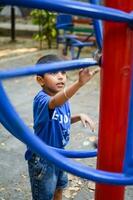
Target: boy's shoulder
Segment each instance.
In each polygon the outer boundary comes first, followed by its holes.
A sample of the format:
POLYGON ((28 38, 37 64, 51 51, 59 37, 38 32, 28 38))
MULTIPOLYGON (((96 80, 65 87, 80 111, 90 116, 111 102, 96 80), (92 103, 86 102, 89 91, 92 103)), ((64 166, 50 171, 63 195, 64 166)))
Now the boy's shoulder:
POLYGON ((41 99, 39 98, 49 97, 49 96, 44 90, 40 90, 36 95, 34 98, 34 100, 41 99))
POLYGON ((34 103, 37 102, 39 102, 43 100, 49 100, 50 96, 43 90, 42 90, 38 92, 34 98, 34 103))

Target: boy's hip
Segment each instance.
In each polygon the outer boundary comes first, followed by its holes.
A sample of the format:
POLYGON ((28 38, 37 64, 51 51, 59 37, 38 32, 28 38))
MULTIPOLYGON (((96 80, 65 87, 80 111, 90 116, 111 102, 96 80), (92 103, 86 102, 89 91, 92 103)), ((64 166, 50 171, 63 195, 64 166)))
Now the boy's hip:
MULTIPOLYGON (((40 182, 42 182, 42 184, 47 183, 47 184, 49 183, 51 184, 52 183, 54 184, 56 188, 65 188, 67 186, 68 182, 68 177, 66 172, 60 169, 55 165, 46 159, 39 156, 35 154, 33 154, 31 159, 28 161, 28 165, 29 171, 30 179, 35 181, 36 180, 40 182)), ((48 186, 51 187, 50 185, 48 186)))

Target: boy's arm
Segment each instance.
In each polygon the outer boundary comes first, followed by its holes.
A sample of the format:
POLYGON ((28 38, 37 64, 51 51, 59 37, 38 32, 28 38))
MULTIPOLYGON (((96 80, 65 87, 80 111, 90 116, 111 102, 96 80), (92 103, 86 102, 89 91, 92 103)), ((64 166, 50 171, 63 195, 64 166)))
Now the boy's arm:
POLYGON ((74 83, 68 87, 64 89, 65 90, 59 92, 54 96, 52 96, 49 102, 49 107, 50 109, 54 109, 54 108, 63 104, 76 93, 79 89, 81 87, 87 83, 99 70, 99 69, 94 70, 90 72, 88 69, 82 69, 81 71, 80 69, 79 76, 79 80, 78 80, 74 83))
POLYGON ((49 107, 50 109, 54 109, 54 108, 63 104, 76 93, 81 86, 79 82, 77 81, 70 86, 59 92, 54 96, 52 96, 49 103, 49 107))
POLYGON ((81 121, 84 127, 88 127, 87 126, 93 131, 95 130, 95 124, 91 118, 87 115, 82 113, 82 114, 73 115, 71 118, 71 124, 75 123, 79 121, 81 121))
POLYGON ((81 114, 79 114, 71 116, 71 124, 73 124, 81 120, 80 115, 81 114))

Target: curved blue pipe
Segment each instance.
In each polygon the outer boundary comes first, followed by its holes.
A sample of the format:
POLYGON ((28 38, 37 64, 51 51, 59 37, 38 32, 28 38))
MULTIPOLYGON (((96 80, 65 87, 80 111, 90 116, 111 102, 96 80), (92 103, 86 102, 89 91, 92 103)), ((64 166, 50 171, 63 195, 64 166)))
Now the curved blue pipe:
MULTIPOLYGON (((88 151, 82 150, 75 151, 71 150, 58 149, 58 148, 51 147, 49 146, 51 148, 55 150, 59 153, 69 158, 88 158, 97 156, 97 149, 88 151)), ((21 138, 18 133, 15 132, 15 129, 12 129, 12 127, 5 119, 0 112, 0 121, 3 126, 13 135, 22 142, 24 143, 24 142, 21 138)))
MULTIPOLYGON (((50 64, 43 65, 37 66, 26 68, 24 68, 20 70, 17 69, 13 71, 12 69, 9 73, 9 70, 4 73, 4 71, 3 70, 0 74, 2 76, 3 74, 3 78, 9 78, 9 74, 10 76, 10 78, 15 76, 16 77, 17 75, 20 76, 20 73, 23 73, 23 75, 35 73, 37 73, 40 68, 41 68, 41 72, 43 67, 45 73, 55 69, 56 70, 64 70, 64 68, 62 69, 63 68, 60 69, 60 66, 62 67, 62 64, 64 64, 65 69, 67 69, 71 70, 71 63, 73 68, 80 66, 79 67, 83 66, 82 67, 88 66, 90 63, 87 62, 91 60, 89 59, 82 59, 84 60, 72 61, 68 61, 65 66, 64 62, 62 63, 50 64), (7 77, 5 73, 8 73, 8 75, 7 77)), ((86 158, 93 157, 97 156, 97 150, 85 151, 74 151, 58 149, 54 148, 57 151, 63 155, 70 158, 86 158)), ((12 131, 10 124, 7 123, 3 116, 0 117, 1 121, 1 122, 6 129, 10 132, 18 139, 20 140, 20 139, 19 135, 15 134, 15 131, 13 134, 13 129, 12 131)), ((94 64, 97 62, 93 61, 93 65, 94 64)), ((50 148, 52 148, 51 146, 50 148)))
POLYGON ((84 150, 80 151, 82 150, 75 151, 71 150, 65 150, 56 148, 50 147, 51 149, 55 150, 62 155, 69 158, 85 158, 96 157, 97 155, 97 149, 88 151, 82 151, 84 150))
MULTIPOLYGON (((82 150, 75 151, 71 150, 65 150, 51 147, 49 147, 55 150, 59 153, 69 158, 88 158, 97 156, 97 149, 88 151, 82 150)), ((15 130, 16 129, 12 129, 12 127, 5 119, 2 115, 1 111, 0 114, 0 121, 3 126, 13 135, 22 142, 24 143, 24 142, 19 135, 15 130)))
POLYGON ((4 79, 17 77, 24 76, 32 75, 40 73, 44 74, 44 73, 60 71, 67 71, 75 69, 85 68, 90 66, 94 66, 98 64, 97 63, 95 60, 91 59, 87 58, 89 59, 83 59, 68 61, 63 61, 50 64, 46 64, 44 65, 42 64, 34 66, 30 66, 19 69, 18 68, 10 70, 4 70, 0 71, 0 79, 2 80, 4 79))
MULTIPOLYGON (((0 111, 0 123, 13 135, 18 139, 23 142, 24 141, 22 141, 20 136, 14 132, 11 126, 12 125, 8 123, 5 118, 0 111)), ((1 101, 3 98, 5 97, 1 97, 1 101)))
POLYGON ((22 138, 12 130, 12 128, 7 122, 1 114, 0 112, 0 121, 3 126, 13 135, 22 142, 24 142, 20 139, 22 138))
POLYGON ((44 9, 46 10, 66 13, 74 15, 78 15, 88 17, 95 19, 107 20, 117 22, 123 22, 132 23, 133 21, 133 15, 116 9, 111 8, 107 8, 103 6, 89 4, 89 3, 78 2, 70 0, 58 0, 54 1, 48 0, 1 0, 1 4, 4 5, 23 6, 23 7, 40 9, 44 9))
POLYGON ((101 183, 106 183, 118 185, 129 185, 133 184, 133 176, 127 176, 123 174, 117 173, 105 172, 101 170, 97 170, 73 161, 61 155, 52 149, 40 140, 38 137, 31 133, 31 131, 24 123, 20 118, 18 114, 15 111, 6 95, 1 83, 0 84, 0 100, 1 98, 0 105, 0 110, 2 114, 5 118, 8 124, 12 124, 12 130, 15 130, 17 134, 18 132, 21 139, 21 140, 25 142, 33 151, 48 159, 48 160, 52 162, 60 168, 73 174, 81 177, 90 180, 101 183))
MULTIPOLYGON (((54 150, 55 150, 62 155, 69 158, 85 158, 96 157, 97 155, 97 149, 88 151, 86 150, 77 150, 79 151, 68 150, 60 149, 48 146, 51 148, 54 150)), ((0 121, 3 126, 13 135, 22 142, 24 143, 24 142, 19 135, 20 134, 16 134, 15 130, 12 130, 12 128, 7 122, 4 118, 3 115, 2 117, 0 112, 0 121)))
MULTIPOLYGON (((82 150, 75 151, 71 150, 58 149, 58 148, 51 147, 49 146, 51 148, 54 150, 55 150, 59 153, 69 158, 85 158, 96 157, 97 155, 97 149, 88 151, 82 150)), ((24 142, 21 138, 18 133, 15 132, 15 128, 14 131, 11 126, 7 122, 1 114, 0 112, 0 121, 3 126, 13 135, 22 142, 24 143, 24 142)))

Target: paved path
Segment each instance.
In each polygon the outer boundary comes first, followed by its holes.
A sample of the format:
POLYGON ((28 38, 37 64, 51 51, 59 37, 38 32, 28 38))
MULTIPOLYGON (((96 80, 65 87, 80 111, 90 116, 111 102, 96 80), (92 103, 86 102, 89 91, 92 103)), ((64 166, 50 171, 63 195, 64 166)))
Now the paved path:
MULTIPOLYGON (((15 24, 16 30, 22 31, 23 30, 28 31, 32 31, 30 30, 37 32, 38 30, 38 25, 27 24, 23 24, 17 23, 15 24)), ((4 29, 9 30, 11 28, 11 24, 8 22, 1 22, 0 25, 0 29, 4 29)))
MULTIPOLYGON (((25 151, 25 145, 20 142, 11 135, 0 125, 0 190, 0 200, 31 200, 29 181, 27 171, 27 165, 25 161, 23 156, 25 151)), ((27 125, 32 129, 32 101, 34 96, 39 88, 33 77, 25 77, 18 79, 12 79, 4 82, 4 86, 13 104, 27 125)), ((99 90, 99 75, 95 75, 97 76, 92 80, 71 99, 72 113, 84 112, 91 115, 94 120, 98 120, 98 112, 99 90)), ((68 189, 64 193, 63 200, 93 200, 94 196, 94 183, 69 175, 70 184, 68 189)), ((92 134, 89 130, 82 127, 80 122, 72 127, 72 134, 70 143, 68 147, 70 149, 92 149, 91 142, 93 138, 97 133, 92 134)), ((29 65, 35 63, 38 58, 44 53, 42 51, 26 55, 8 59, 4 59, 0 61, 0 69, 9 69, 15 67, 20 67, 25 65, 29 65)), ((132 200, 133 196, 132 187, 128 187, 126 194, 126 200, 132 200)), ((89 166, 95 167, 95 159, 86 159, 82 161, 89 166)), ((76 72, 72 72, 68 74, 69 80, 69 84, 75 80, 76 76, 76 72)))
MULTIPOLYGON (((15 25, 15 32, 16 38, 19 36, 27 37, 31 37, 33 34, 38 33, 38 25, 19 23, 16 22, 15 25)), ((9 36, 11 33, 10 34, 11 30, 11 23, 9 22, 0 22, 0 35, 3 36, 1 35, 5 36, 9 36)))

